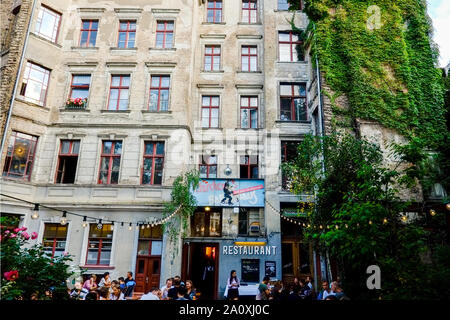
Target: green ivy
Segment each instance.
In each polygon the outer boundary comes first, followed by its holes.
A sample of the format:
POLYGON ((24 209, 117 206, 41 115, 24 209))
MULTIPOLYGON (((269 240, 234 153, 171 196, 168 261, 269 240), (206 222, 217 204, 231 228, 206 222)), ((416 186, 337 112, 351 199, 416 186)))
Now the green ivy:
MULTIPOLYGON (((345 123, 353 124, 357 118, 377 121, 385 126, 396 130, 408 138, 416 138, 422 148, 437 149, 445 140, 448 135, 445 122, 444 85, 440 70, 436 68, 438 52, 430 38, 432 27, 426 12, 426 2, 422 0, 369 0, 310 0, 305 2, 305 11, 311 22, 314 32, 310 34, 313 40, 305 42, 311 48, 313 56, 318 56, 320 68, 324 75, 324 80, 334 93, 333 100, 342 95, 349 99, 349 108, 344 110, 333 102, 334 111, 348 119, 345 123), (376 21, 375 11, 367 10, 374 5, 379 8, 381 26, 370 31, 367 25, 373 26, 376 21)), ((291 9, 297 9, 298 1, 291 1, 291 9)))

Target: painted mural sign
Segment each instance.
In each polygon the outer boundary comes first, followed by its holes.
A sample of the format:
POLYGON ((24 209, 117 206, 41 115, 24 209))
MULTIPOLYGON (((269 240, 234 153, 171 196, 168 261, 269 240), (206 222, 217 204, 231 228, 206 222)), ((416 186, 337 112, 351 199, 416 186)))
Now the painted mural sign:
POLYGON ((197 201, 198 206, 236 207, 264 207, 265 197, 265 193, 264 180, 260 179, 251 180, 229 179, 201 179, 198 188, 192 192, 197 201))

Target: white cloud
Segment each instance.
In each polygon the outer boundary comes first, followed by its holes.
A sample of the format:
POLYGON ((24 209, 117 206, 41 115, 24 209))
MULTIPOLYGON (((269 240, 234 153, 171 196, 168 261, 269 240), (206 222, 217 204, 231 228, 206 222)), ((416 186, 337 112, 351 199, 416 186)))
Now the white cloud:
POLYGON ((439 62, 441 67, 446 66, 450 61, 450 1, 446 0, 428 0, 429 15, 431 16, 433 22, 434 32, 434 41, 438 44, 440 53, 440 58, 439 62))

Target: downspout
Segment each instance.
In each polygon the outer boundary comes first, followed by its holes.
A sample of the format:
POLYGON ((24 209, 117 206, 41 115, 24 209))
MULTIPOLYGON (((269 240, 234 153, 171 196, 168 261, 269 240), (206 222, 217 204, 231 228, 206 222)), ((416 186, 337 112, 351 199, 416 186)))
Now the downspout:
POLYGON ((31 11, 31 15, 29 21, 26 32, 26 36, 23 49, 19 63, 19 67, 17 71, 15 83, 13 93, 10 102, 10 108, 9 108, 4 131, 1 143, 0 150, 0 158, 3 154, 3 151, 6 140, 8 129, 16 95, 18 85, 19 81, 19 76, 22 69, 25 53, 27 49, 29 34, 30 27, 33 20, 36 3, 36 0, 33 0, 31 11))

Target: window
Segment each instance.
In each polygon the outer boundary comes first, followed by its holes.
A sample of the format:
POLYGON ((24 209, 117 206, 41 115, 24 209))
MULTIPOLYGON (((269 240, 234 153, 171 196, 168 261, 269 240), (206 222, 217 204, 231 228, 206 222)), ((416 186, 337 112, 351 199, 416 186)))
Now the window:
POLYGON ((142 227, 139 231, 138 251, 138 255, 147 255, 156 256, 154 255, 160 256, 162 252, 162 229, 160 225, 152 227, 142 229, 142 227))
POLYGON ((257 21, 257 0, 242 0, 242 22, 247 23, 256 23, 257 21))
POLYGON ((214 23, 221 23, 222 21, 222 1, 214 0, 208 0, 207 7, 207 22, 214 23))
POLYGON ((202 99, 202 127, 205 128, 218 128, 219 116, 219 97, 217 96, 203 96, 202 99))
POLYGON ((102 146, 101 160, 100 167, 99 179, 98 184, 118 184, 121 157, 122 145, 122 141, 103 141, 102 146))
POLYGON ((284 62, 291 62, 302 61, 304 60, 303 53, 301 47, 302 42, 299 38, 299 34, 290 31, 288 32, 279 32, 279 61, 284 62), (299 56, 300 53, 300 58, 299 56))
POLYGON ((247 209, 245 208, 239 208, 239 213, 238 230, 238 234, 243 236, 247 236, 248 234, 248 229, 249 223, 248 219, 249 217, 249 213, 247 209))
POLYGON ((239 209, 238 222, 238 236, 260 236, 260 227, 261 225, 259 213, 259 209, 252 209, 240 207, 239 209))
POLYGON ((250 282, 259 283, 260 279, 260 269, 259 265, 260 263, 259 259, 242 259, 241 262, 242 266, 241 273, 242 279, 241 277, 241 282, 250 282))
POLYGON ((29 181, 31 175, 35 154, 37 141, 37 137, 13 131, 10 137, 5 163, 3 171, 3 176, 25 179, 29 181))
POLYGON ((112 245, 113 232, 112 228, 112 224, 103 224, 102 228, 100 229, 97 228, 97 224, 90 224, 88 247, 86 262, 87 265, 109 265, 110 261, 112 245))
POLYGON ((52 42, 56 43, 58 37, 61 15, 58 13, 46 7, 41 6, 38 15, 35 28, 35 32, 40 36, 52 42))
POLYGON ((245 155, 247 156, 241 156, 240 159, 240 178, 243 178, 254 179, 258 178, 258 156, 251 156, 245 155))
POLYGON ((97 34, 98 30, 98 20, 82 20, 82 24, 81 31, 80 41, 79 45, 82 47, 95 47, 97 34))
POLYGON ((199 211, 195 212, 191 219, 191 235, 194 237, 221 237, 222 225, 222 212, 213 212, 213 208, 211 208, 211 211, 199 211))
MULTIPOLYGON (((282 141, 281 144, 281 162, 283 163, 293 161, 296 157, 298 153, 298 147, 300 143, 301 142, 293 141, 282 141)), ((289 182, 285 173, 282 173, 282 189, 284 190, 288 190, 289 188, 289 182)))
POLYGON ((285 121, 298 121, 307 120, 306 84, 288 83, 280 83, 280 120, 285 121))
POLYGON ((59 257, 63 255, 65 250, 66 244, 68 225, 62 225, 58 223, 46 223, 44 226, 43 243, 44 251, 53 258, 55 257, 59 257))
POLYGON ((136 25, 136 21, 120 21, 119 26, 118 47, 121 48, 133 48, 135 47, 136 25))
POLYGON ((282 11, 287 10, 289 10, 289 6, 290 6, 288 2, 288 0, 278 0, 278 10, 282 11))
POLYGON ((256 72, 258 67, 257 60, 258 57, 257 52, 257 47, 255 46, 242 46, 241 51, 241 67, 242 71, 249 72, 256 72))
POLYGON ((164 142, 145 142, 144 145, 143 173, 142 176, 142 184, 158 185, 162 185, 163 166, 164 160, 164 142))
POLYGON ((110 93, 109 95, 108 110, 126 110, 128 107, 129 91, 130 79, 130 75, 113 75, 111 78, 110 93))
POLYGON ((150 94, 149 105, 149 111, 168 111, 169 98, 170 76, 151 76, 150 94))
POLYGON ((80 99, 88 98, 91 76, 89 75, 72 75, 72 79, 70 91, 70 98, 82 98, 80 99))
POLYGON ((61 143, 59 153, 57 171, 56 179, 56 183, 75 183, 75 178, 77 166, 79 152, 80 142, 79 140, 62 140, 61 143))
POLYGON ((20 93, 25 99, 27 101, 38 104, 42 106, 45 104, 46 97, 49 80, 50 70, 49 70, 31 62, 27 62, 24 74, 20 93))
POLYGON ((213 155, 209 156, 205 155, 201 156, 201 163, 199 167, 200 177, 201 178, 217 178, 217 156, 213 155))
POLYGON ((258 128, 258 96, 245 96, 240 98, 241 122, 241 128, 258 128))
POLYGON ((172 48, 173 46, 173 42, 174 22, 172 21, 158 21, 157 25, 156 34, 156 47, 159 48, 172 48))
POLYGON ((220 69, 221 48, 220 46, 206 46, 205 49, 205 57, 204 70, 207 71, 219 71, 220 69))

